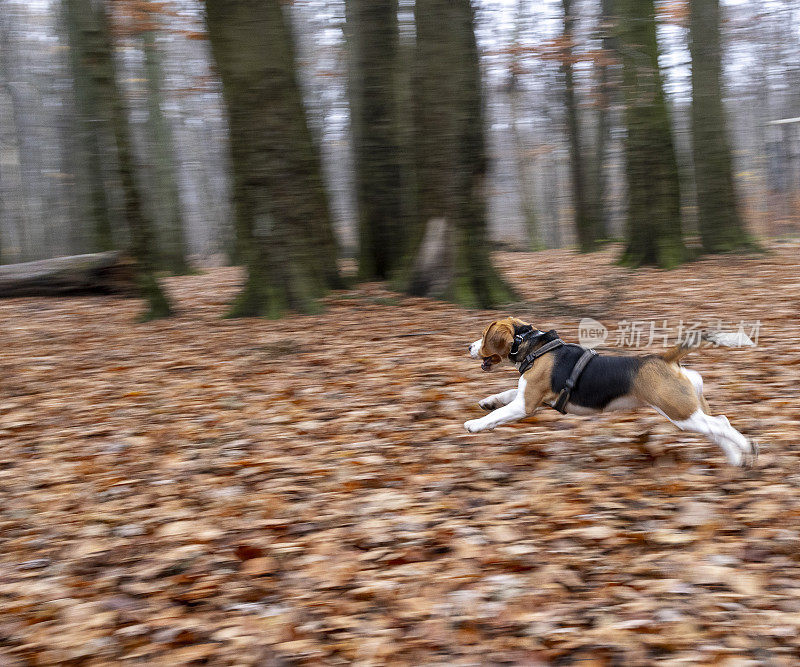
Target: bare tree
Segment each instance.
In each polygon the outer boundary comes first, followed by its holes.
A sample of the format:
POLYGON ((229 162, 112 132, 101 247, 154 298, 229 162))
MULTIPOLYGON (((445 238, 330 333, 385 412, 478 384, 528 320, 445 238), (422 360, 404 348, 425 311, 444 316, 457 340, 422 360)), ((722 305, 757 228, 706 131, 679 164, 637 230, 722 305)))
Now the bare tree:
POLYGON ((354 152, 359 234, 359 279, 366 280, 388 278, 404 255, 406 230, 402 207, 401 148, 399 133, 399 45, 397 0, 347 0, 347 29, 350 52, 350 102, 354 152))
POLYGON ((310 132, 297 79, 293 37, 280 0, 206 0, 208 30, 213 53, 222 81, 230 128, 239 250, 247 253, 248 280, 231 312, 232 316, 279 316, 289 309, 308 312, 316 309, 316 301, 327 289, 341 285, 336 264, 336 249, 320 167, 319 157, 310 132))
POLYGON ((137 177, 127 109, 118 83, 112 43, 110 38, 109 23, 104 4, 87 0, 63 0, 68 22, 76 28, 70 31, 70 48, 75 50, 75 59, 83 64, 78 76, 87 77, 97 94, 98 106, 87 111, 95 122, 107 122, 111 129, 115 144, 118 173, 123 195, 123 208, 121 212, 127 224, 133 254, 136 259, 140 288, 149 306, 142 319, 147 320, 171 315, 171 307, 157 280, 155 272, 153 227, 143 208, 141 192, 137 177))
POLYGON ((419 187, 419 212, 426 229, 418 240, 420 246, 412 262, 408 289, 412 294, 435 296, 473 307, 487 307, 508 301, 512 294, 491 263, 487 236, 484 185, 487 163, 484 133, 482 84, 475 36, 473 11, 469 0, 416 0, 417 45, 415 66, 416 142, 416 168, 419 187))
POLYGON ((618 49, 623 68, 623 87, 625 106, 627 178, 628 184, 628 215, 625 251, 620 260, 623 264, 634 267, 647 264, 670 268, 686 260, 688 256, 682 237, 678 171, 671 126, 658 59, 659 50, 656 35, 654 0, 616 0, 618 18, 618 49))
POLYGON ((727 114, 723 105, 722 86, 722 69, 719 0, 690 0, 690 46, 692 62, 692 134, 695 184, 697 191, 698 223, 704 250, 709 253, 753 248, 753 242, 746 230, 740 213, 733 173, 733 163, 727 130, 727 114))
POLYGON ((596 208, 591 200, 591 192, 588 186, 586 165, 574 78, 573 62, 574 56, 573 50, 575 15, 574 17, 572 0, 562 0, 564 20, 562 67, 565 84, 564 88, 568 139, 570 155, 570 168, 575 227, 578 240, 579 249, 583 252, 590 252, 597 249, 600 236, 596 216, 596 208))

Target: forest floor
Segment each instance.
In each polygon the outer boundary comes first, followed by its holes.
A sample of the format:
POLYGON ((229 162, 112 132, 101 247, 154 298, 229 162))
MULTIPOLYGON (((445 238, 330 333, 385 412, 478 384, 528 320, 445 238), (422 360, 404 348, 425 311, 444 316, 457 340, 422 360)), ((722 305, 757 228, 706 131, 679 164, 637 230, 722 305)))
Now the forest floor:
POLYGON ((768 256, 708 258, 669 272, 615 268, 610 251, 583 257, 570 252, 500 253, 496 259, 525 300, 513 313, 576 342, 579 319, 593 316, 614 331, 627 321, 761 323, 756 349, 705 349, 686 360, 704 375, 711 408, 763 445, 758 463, 748 471, 730 468, 717 448, 695 435, 681 433, 651 411, 584 418, 542 411, 524 423, 470 436, 461 424, 482 414, 476 400, 517 383, 513 368, 483 374, 465 348, 497 314, 393 294, 374 284, 334 294, 321 315, 273 321, 221 319, 241 280, 238 270, 225 268, 166 281, 181 314, 172 319, 137 325, 139 301, 103 297, 0 300, 0 665, 136 664, 583 665, 794 665, 800 657, 800 259, 797 244, 780 244, 768 256))

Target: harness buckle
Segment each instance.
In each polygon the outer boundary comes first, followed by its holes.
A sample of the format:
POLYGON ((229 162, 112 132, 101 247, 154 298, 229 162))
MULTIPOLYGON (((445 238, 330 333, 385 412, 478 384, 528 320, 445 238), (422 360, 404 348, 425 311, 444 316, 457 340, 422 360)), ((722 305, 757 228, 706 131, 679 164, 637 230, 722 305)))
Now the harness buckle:
POLYGON ((513 357, 518 354, 520 346, 532 332, 533 330, 515 334, 509 354, 509 358, 512 358, 512 361, 514 361, 513 357))

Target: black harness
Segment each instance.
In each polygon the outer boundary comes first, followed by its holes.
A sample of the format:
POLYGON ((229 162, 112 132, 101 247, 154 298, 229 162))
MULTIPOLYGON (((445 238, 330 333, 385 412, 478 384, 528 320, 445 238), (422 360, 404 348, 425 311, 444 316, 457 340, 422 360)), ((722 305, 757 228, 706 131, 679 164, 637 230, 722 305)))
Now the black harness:
MULTIPOLYGON (((519 371, 521 375, 532 367, 536 359, 567 344, 559 338, 555 329, 545 333, 528 326, 519 330, 515 335, 511 350, 508 358, 514 363, 519 363, 519 371), (522 360, 517 359, 521 345, 528 340, 536 342, 546 338, 544 344, 528 353, 522 360)), ((592 349, 586 349, 577 361, 559 394, 556 401, 551 406, 562 414, 566 414, 566 406, 569 401, 570 395, 585 368, 598 353, 592 349)))

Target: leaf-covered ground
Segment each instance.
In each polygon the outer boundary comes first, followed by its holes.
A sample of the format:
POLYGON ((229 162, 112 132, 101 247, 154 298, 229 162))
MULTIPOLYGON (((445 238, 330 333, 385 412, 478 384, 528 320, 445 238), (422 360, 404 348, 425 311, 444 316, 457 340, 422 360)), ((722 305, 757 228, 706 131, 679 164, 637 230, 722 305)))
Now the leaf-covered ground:
POLYGON ((501 254, 498 261, 526 300, 513 313, 575 341, 579 318, 590 315, 610 326, 636 319, 762 321, 758 348, 693 353, 687 364, 703 373, 711 407, 762 444, 762 456, 751 471, 731 470, 718 450, 697 436, 680 433, 653 412, 621 413, 592 418, 562 417, 550 409, 523 423, 476 435, 466 434, 461 423, 482 414, 475 401, 516 383, 513 368, 486 374, 464 352, 495 313, 468 311, 367 286, 332 296, 323 315, 278 321, 220 319, 241 278, 233 268, 167 281, 182 313, 172 320, 136 325, 139 302, 109 298, 25 299, 0 301, 0 665, 149 664, 643 665, 647 664, 794 665, 800 657, 800 388, 800 270, 797 245, 783 244, 767 256, 706 259, 668 273, 646 270, 633 273, 610 265, 611 252, 581 257, 565 251, 501 254))

